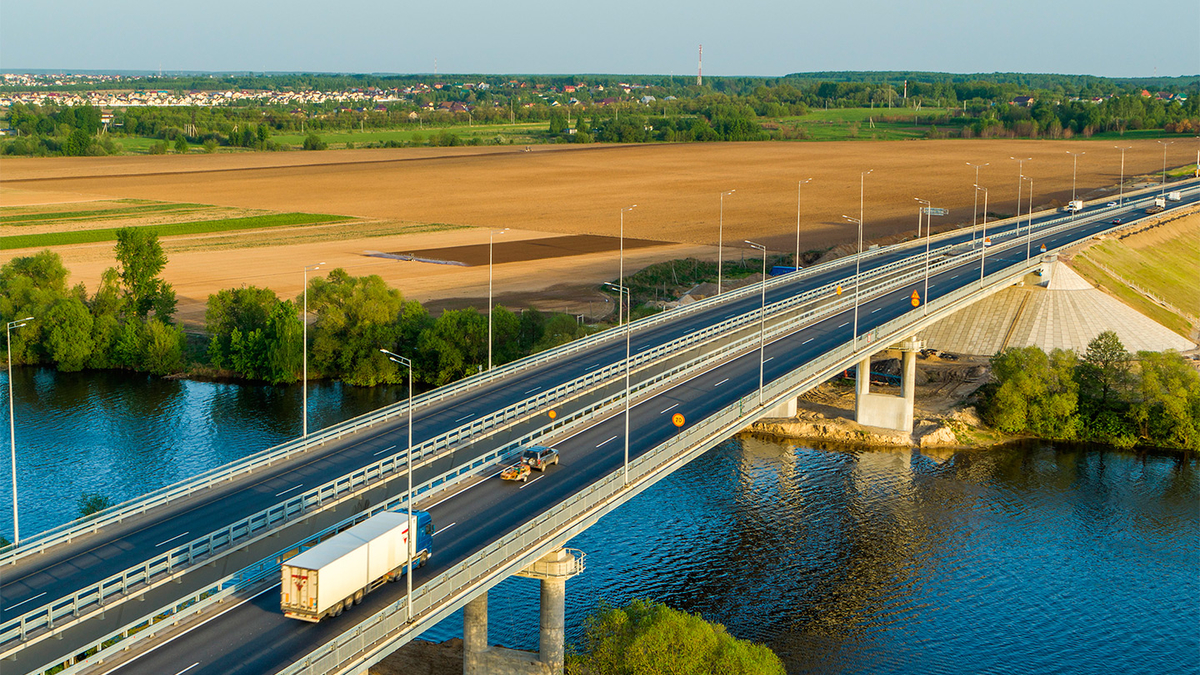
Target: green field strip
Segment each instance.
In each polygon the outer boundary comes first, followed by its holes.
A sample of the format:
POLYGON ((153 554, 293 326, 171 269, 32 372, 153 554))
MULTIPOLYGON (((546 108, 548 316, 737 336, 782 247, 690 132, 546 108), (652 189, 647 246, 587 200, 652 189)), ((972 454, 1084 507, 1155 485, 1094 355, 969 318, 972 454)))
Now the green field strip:
POLYGON ((188 212, 220 208, 199 204, 154 204, 134 207, 110 209, 95 209, 84 211, 45 212, 10 215, 0 215, 0 224, 12 225, 33 224, 42 224, 59 220, 73 222, 110 219, 111 218, 131 218, 149 214, 188 212))
MULTIPOLYGON (((160 237, 292 226, 306 226, 353 220, 349 217, 325 214, 287 213, 267 215, 169 224, 145 227, 152 230, 160 237)), ((119 228, 98 229, 68 232, 16 235, 0 237, 0 250, 43 247, 115 241, 119 228)))

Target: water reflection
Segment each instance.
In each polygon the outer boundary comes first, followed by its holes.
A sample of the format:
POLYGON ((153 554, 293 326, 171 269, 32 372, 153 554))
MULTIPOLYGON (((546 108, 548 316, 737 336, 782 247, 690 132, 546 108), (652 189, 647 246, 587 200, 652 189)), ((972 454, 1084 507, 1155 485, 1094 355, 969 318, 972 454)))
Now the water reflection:
MULTIPOLYGON (((15 368, 13 376, 22 534, 27 537, 75 518, 75 501, 83 492, 98 493, 118 503, 297 437, 301 429, 301 392, 299 386, 246 385, 167 380, 118 371, 69 373, 40 368, 15 368)), ((405 393, 398 386, 364 389, 319 382, 309 384, 310 430, 319 429, 392 403, 405 393)), ((4 409, 5 461, 0 463, 0 481, 5 487, 0 495, 0 532, 11 538, 11 501, 7 413, 4 409)), ((0 374, 7 409, 7 375, 0 374)))
MULTIPOLYGON (((616 604, 647 596, 725 624, 734 635, 765 642, 782 655, 791 673, 1130 672, 1154 673, 1195 671, 1200 615, 1200 481, 1194 460, 1116 452, 1082 446, 1037 444, 939 455, 861 450, 815 449, 747 436, 729 440, 642 494, 570 542, 588 553, 588 570, 568 583, 567 636, 574 641, 598 599, 616 604)), ((75 499, 84 490, 128 498, 299 435, 300 388, 165 381, 122 373, 59 374, 39 369, 19 369, 14 373, 23 527, 27 535, 71 518, 75 499)), ((490 598, 492 642, 525 648, 537 648, 538 583, 516 578, 503 582, 490 598)), ((310 428, 319 428, 403 398, 403 389, 359 389, 332 384, 310 386, 310 428)), ((439 640, 462 632, 458 614, 425 634, 439 640)), ((8 489, 1 489, 0 531, 10 531, 8 489)), ((0 480, 8 486, 7 461, 3 461, 0 480)))
MULTIPOLYGON (((723 444, 643 494, 571 542, 588 553, 588 571, 568 584, 568 639, 579 639, 582 621, 598 598, 617 605, 635 597, 650 597, 721 622, 735 635, 766 642, 782 656, 790 673, 1133 672, 1156 673, 1193 670, 1199 641, 1193 629, 1200 617, 1200 591, 1194 573, 1200 549, 1197 507, 1200 485, 1193 464, 1182 465, 1175 459, 1042 444, 937 457, 884 451, 811 449, 745 436, 723 444)), ((503 644, 536 649, 538 585, 528 580, 511 578, 490 595, 491 640, 503 644)), ((461 617, 456 615, 425 634, 429 640, 460 635, 461 617)))

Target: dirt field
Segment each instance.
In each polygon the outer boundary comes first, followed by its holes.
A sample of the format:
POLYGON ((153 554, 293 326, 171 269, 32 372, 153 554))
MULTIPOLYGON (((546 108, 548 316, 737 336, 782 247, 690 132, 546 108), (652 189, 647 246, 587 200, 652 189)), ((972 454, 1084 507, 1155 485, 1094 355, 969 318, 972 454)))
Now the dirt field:
MULTIPOLYGON (((62 202, 110 197, 197 203, 235 208, 341 214, 364 218, 359 224, 285 233, 229 235, 169 241, 166 279, 177 286, 183 318, 196 319, 209 292, 244 284, 265 285, 288 297, 301 291, 303 265, 323 261, 358 274, 379 273, 411 297, 421 300, 486 297, 487 270, 398 262, 362 256, 365 250, 403 251, 484 244, 487 232, 438 226, 511 227, 507 240, 538 239, 557 234, 617 235, 621 207, 639 204, 625 219, 626 236, 680 244, 627 251, 626 269, 685 255, 716 256, 719 191, 737 189, 725 199, 724 238, 728 249, 752 238, 784 252, 795 247, 797 179, 814 178, 804 189, 803 248, 821 248, 853 239, 856 230, 840 216, 858 214, 859 173, 867 169, 865 201, 866 237, 877 240, 900 236, 915 229, 915 196, 951 210, 935 224, 935 230, 971 222, 974 173, 965 163, 991 163, 980 172, 980 183, 990 188, 989 212, 1012 214, 1017 190, 1017 166, 1009 156, 1032 157, 1024 172, 1036 181, 1035 206, 1065 201, 1071 194, 1071 150, 1088 152, 1079 162, 1078 191, 1082 198, 1106 196, 1092 189, 1117 183, 1120 154, 1107 146, 1083 141, 952 140, 883 142, 763 143, 565 147, 414 149, 91 158, 4 158, 0 205, 62 202)), ((514 262, 496 267, 496 294, 538 294, 615 279, 616 259, 610 251, 550 260, 514 262)), ((111 246, 97 245, 61 249, 73 278, 94 287, 102 270, 112 264, 111 246)), ((1126 155, 1126 176, 1161 168, 1162 156, 1158 143, 1136 143, 1126 155)), ((1191 160, 1184 150, 1171 147, 1168 166, 1191 160)))

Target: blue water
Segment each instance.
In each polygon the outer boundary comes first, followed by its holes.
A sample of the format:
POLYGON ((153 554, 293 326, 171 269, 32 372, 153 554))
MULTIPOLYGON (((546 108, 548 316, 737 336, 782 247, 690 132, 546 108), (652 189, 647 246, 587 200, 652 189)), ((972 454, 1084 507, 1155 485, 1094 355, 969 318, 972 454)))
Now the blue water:
MULTIPOLYGON (((568 640, 579 640, 585 615, 601 600, 617 605, 637 596, 650 598, 721 623, 737 636, 766 643, 780 654, 791 673, 1200 673, 1200 465, 1171 456, 1142 456, 1092 447, 1039 444, 931 457, 884 451, 818 450, 752 437, 730 439, 602 520, 569 544, 587 553, 587 570, 567 583, 568 640)), ((77 493, 88 490, 123 499, 292 437, 299 432, 299 389, 164 381, 116 374, 62 374, 26 368, 15 375, 22 528, 27 534, 71 518, 77 493)), ((531 650, 537 644, 537 582, 514 577, 490 592, 491 642, 531 650)), ((390 402, 403 393, 325 385, 310 389, 311 426, 319 427, 390 402)), ((457 614, 424 634, 439 641, 462 633, 457 614)), ((0 528, 8 533, 10 508, 5 451, 0 528)))

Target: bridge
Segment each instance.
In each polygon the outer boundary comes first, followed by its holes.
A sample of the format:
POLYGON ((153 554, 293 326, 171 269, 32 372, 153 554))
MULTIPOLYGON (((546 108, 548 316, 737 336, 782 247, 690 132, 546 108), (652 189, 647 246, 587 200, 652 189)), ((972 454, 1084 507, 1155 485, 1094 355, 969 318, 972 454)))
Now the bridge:
MULTIPOLYGON (((67 672, 312 673, 363 672, 400 645, 464 606, 468 668, 481 672, 552 672, 562 659, 562 609, 566 579, 584 565, 582 554, 562 549, 572 536, 756 419, 793 409, 796 395, 896 344, 906 353, 902 398, 872 395, 864 377, 858 386, 860 422, 911 429, 913 334, 971 302, 1035 274, 1053 253, 1139 216, 1157 191, 1132 195, 1123 207, 1091 206, 1077 214, 1046 213, 986 226, 990 247, 971 231, 961 230, 854 256, 775 278, 595 335, 425 394, 412 402, 412 448, 407 447, 409 408, 406 401, 266 451, 29 539, 0 554, 0 656, 6 672, 67 672), (284 618, 278 608, 279 561, 383 509, 403 507, 410 475, 415 508, 430 511, 438 528, 433 559, 414 573, 411 597, 403 584, 384 585, 343 616, 312 625, 284 618), (487 648, 486 590, 515 573, 542 579, 542 651, 536 660, 487 648), (522 486, 490 479, 523 445, 554 444, 562 463, 522 486), (855 265, 861 265, 860 293, 855 293, 855 265)), ((1200 201, 1200 183, 1190 181, 1174 185, 1185 193, 1176 208, 1200 201)))

